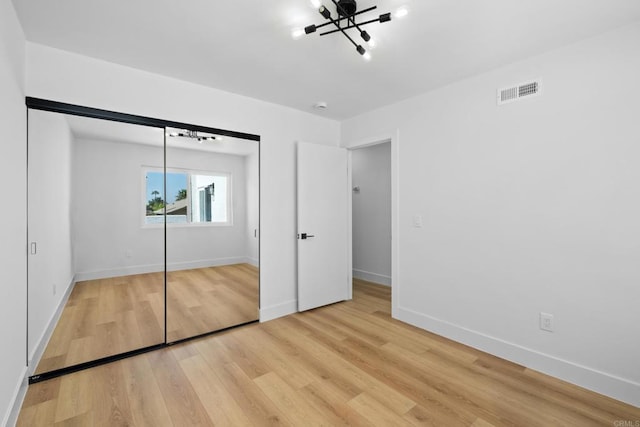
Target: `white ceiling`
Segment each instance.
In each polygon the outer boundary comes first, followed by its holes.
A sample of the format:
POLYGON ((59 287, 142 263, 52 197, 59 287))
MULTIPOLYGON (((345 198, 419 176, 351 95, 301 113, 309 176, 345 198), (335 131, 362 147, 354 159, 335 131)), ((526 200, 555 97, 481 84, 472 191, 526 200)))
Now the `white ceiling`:
MULTIPOLYGON (((548 50, 640 20, 640 0, 358 0, 359 10, 377 4, 378 10, 361 16, 370 19, 404 5, 411 11, 407 17, 384 24, 372 24, 366 28, 379 42, 368 63, 341 34, 320 37, 317 33, 293 40, 290 30, 324 20, 307 0, 138 0, 133 1, 65 0, 13 0, 28 40, 50 46, 276 103, 336 119, 344 119, 548 50), (329 108, 323 111, 312 110, 316 101, 327 101, 329 108)), ((333 11, 331 0, 322 0, 333 11)))

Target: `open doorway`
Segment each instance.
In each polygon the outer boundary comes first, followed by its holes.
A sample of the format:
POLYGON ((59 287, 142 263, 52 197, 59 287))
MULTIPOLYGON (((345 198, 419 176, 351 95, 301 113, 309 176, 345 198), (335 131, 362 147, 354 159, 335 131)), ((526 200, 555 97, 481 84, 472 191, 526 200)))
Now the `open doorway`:
POLYGON ((392 281, 392 247, 391 238, 392 234, 391 203, 391 141, 386 141, 381 143, 351 150, 352 223, 352 266, 353 278, 391 287, 392 281))

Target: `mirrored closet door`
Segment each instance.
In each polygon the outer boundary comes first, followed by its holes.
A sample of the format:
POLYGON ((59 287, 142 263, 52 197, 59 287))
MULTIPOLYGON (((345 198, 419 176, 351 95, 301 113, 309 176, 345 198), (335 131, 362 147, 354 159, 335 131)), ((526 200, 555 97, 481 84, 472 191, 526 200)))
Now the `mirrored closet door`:
POLYGON ((257 219, 258 205, 258 147, 255 142, 205 132, 173 128, 166 128, 166 137, 167 299, 167 341, 174 342, 258 319, 257 219))
POLYGON ((29 229, 29 338, 30 360, 37 356, 36 351, 43 351, 34 373, 39 374, 150 346, 164 342, 164 239, 162 230, 148 230, 140 226, 140 202, 141 164, 162 162, 164 155, 164 136, 161 129, 37 110, 29 110, 29 229), (53 328, 47 347, 42 349, 49 328, 53 328), (51 321, 57 313, 59 318, 54 326, 51 321))
POLYGON ((162 121, 112 113, 101 119, 103 111, 72 106, 72 112, 34 108, 28 108, 28 362, 32 381, 44 379, 187 339, 257 320, 259 312, 258 245, 259 173, 259 138, 189 125, 166 128, 162 121))

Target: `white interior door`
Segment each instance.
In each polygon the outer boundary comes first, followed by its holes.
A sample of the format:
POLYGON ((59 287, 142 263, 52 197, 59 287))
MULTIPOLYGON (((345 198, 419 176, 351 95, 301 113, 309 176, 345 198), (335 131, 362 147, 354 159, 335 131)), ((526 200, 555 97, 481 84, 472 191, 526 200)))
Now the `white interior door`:
POLYGON ((299 143, 297 153, 298 270, 298 310, 302 311, 348 299, 351 284, 348 268, 348 191, 347 150, 340 148, 314 144, 299 143))

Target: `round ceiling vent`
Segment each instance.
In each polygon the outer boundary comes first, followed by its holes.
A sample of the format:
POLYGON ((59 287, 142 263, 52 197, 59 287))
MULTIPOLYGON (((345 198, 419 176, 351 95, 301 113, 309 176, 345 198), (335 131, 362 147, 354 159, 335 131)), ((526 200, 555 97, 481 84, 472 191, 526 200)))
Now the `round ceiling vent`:
POLYGON ((339 0, 338 3, 338 14, 341 16, 349 16, 353 15, 356 11, 357 9, 357 5, 355 0, 339 0))
POLYGON ((327 109, 328 106, 326 102, 322 101, 320 101, 313 105, 314 109, 321 110, 327 109))

